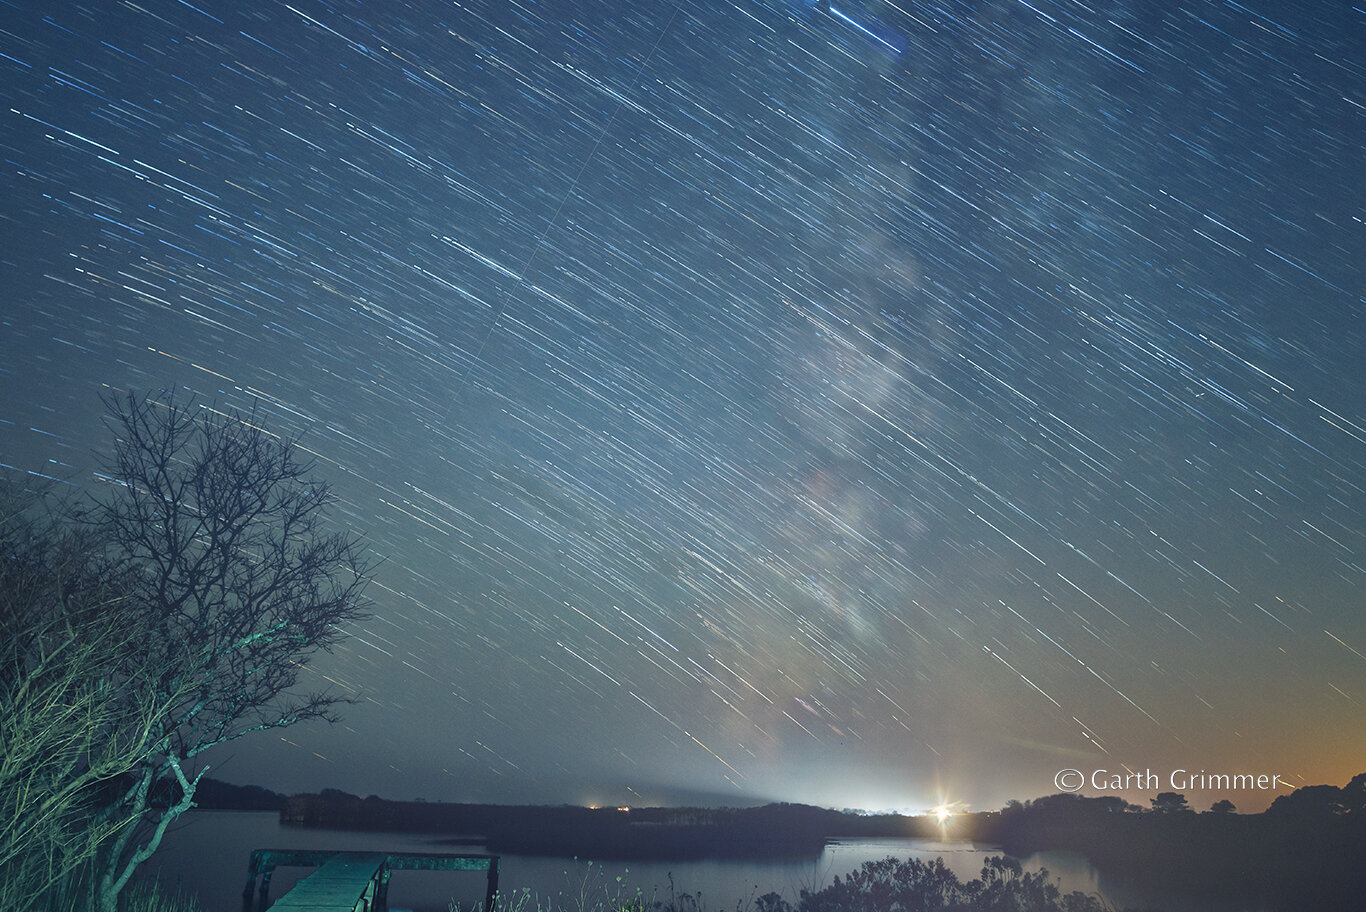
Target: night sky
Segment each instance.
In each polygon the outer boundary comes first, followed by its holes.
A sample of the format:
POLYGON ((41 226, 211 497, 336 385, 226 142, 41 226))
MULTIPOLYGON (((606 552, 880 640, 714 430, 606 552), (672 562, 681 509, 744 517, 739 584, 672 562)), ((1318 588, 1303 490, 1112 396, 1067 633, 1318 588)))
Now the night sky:
MULTIPOLYGON (((339 497, 333 522, 362 535, 377 559, 373 618, 305 678, 360 698, 341 722, 250 737, 206 756, 212 775, 293 792, 330 786, 393 798, 594 804, 795 801, 838 807, 923 809, 945 800, 980 809, 1053 792, 1058 769, 1277 773, 1291 785, 1340 784, 1366 766, 1366 12, 1345 2, 1100 2, 657 2, 0 0, 0 326, 0 461, 16 470, 93 486, 103 390, 173 388, 263 416, 273 431, 299 435, 339 497)), ((1187 791, 1198 809, 1222 796, 1255 811, 1279 793, 1187 791)))

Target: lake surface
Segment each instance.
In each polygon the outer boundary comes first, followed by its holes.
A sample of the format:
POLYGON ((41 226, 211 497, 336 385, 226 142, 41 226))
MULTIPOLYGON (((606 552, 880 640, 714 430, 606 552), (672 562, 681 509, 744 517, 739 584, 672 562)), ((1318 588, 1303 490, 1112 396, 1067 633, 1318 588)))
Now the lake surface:
MULTIPOLYGON (((794 902, 802 889, 818 890, 870 861, 889 857, 931 860, 938 857, 964 881, 978 876, 984 860, 1001 852, 969 843, 902 839, 848 839, 829 844, 818 858, 806 861, 709 860, 606 862, 585 859, 501 855, 499 888, 504 895, 527 888, 544 900, 559 897, 558 908, 576 912, 581 892, 634 895, 636 889, 668 899, 671 880, 678 893, 701 893, 701 908, 726 912, 747 900, 772 891, 794 902)), ((274 812, 193 811, 186 815, 143 869, 158 874, 163 885, 197 895, 206 912, 242 912, 241 894, 252 849, 274 848, 467 853, 483 853, 482 844, 454 845, 434 835, 283 827, 274 812)), ((1139 906, 1181 912, 1211 911, 1212 905, 1145 893, 1107 883, 1085 859, 1070 852, 1036 854, 1023 863, 1027 872, 1046 867, 1064 893, 1074 890, 1102 894, 1116 906, 1139 906)), ((486 882, 484 872, 430 872, 396 871, 392 876, 389 896, 390 908, 427 912, 445 912, 453 899, 469 909, 482 901, 486 882)), ((270 897, 278 898, 311 870, 299 868, 278 868, 272 882, 270 897)))

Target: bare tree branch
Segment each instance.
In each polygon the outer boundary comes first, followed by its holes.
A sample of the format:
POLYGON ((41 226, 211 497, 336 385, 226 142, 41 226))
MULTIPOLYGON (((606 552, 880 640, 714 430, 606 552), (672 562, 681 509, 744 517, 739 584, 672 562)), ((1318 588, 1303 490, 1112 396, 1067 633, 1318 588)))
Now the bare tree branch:
POLYGON ((124 795, 125 813, 158 819, 145 843, 121 832, 102 875, 101 894, 108 910, 134 867, 154 850, 168 822, 189 807, 198 777, 188 778, 184 764, 214 746, 252 732, 325 717, 342 698, 328 693, 297 693, 298 676, 314 651, 329 649, 368 608, 362 595, 370 568, 355 537, 327 531, 324 514, 332 499, 328 486, 311 478, 312 462, 300 459, 294 443, 263 431, 255 418, 176 402, 170 394, 143 396, 130 393, 105 399, 116 444, 103 470, 113 483, 88 516, 127 566, 131 600, 144 615, 152 633, 143 649, 160 672, 160 696, 171 701, 148 733, 145 755, 124 795), (173 776, 183 798, 160 812, 149 808, 149 797, 157 781, 173 776))
POLYGON ((299 677, 313 653, 331 648, 369 608, 363 594, 371 568, 356 537, 327 529, 330 488, 311 477, 312 464, 292 442, 261 429, 255 417, 178 402, 171 394, 122 394, 105 399, 115 446, 100 468, 108 485, 91 506, 65 509, 66 524, 38 524, 22 508, 0 510, 0 720, 0 814, 17 823, 0 840, 0 870, 7 878, 19 865, 56 883, 97 853, 95 894, 103 912, 111 912, 135 868, 155 850, 170 822, 190 808, 203 770, 190 769, 208 749, 249 733, 332 717, 341 695, 299 691, 299 677), (154 807, 154 796, 169 791, 167 806, 154 807))

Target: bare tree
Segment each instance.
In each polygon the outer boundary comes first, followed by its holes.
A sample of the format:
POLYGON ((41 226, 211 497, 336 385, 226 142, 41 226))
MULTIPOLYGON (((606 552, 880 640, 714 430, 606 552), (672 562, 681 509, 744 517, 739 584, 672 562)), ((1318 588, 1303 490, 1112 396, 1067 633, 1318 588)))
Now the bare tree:
MULTIPOLYGON (((117 562, 121 594, 111 613, 133 612, 142 641, 123 653, 131 668, 151 669, 150 694, 131 689, 128 695, 156 712, 139 734, 140 747, 104 817, 115 833, 102 846, 95 900, 105 912, 114 912, 117 898, 138 865, 154 853, 169 824, 192 806, 195 789, 206 768, 198 757, 212 747, 253 732, 319 718, 330 719, 339 696, 297 691, 298 678, 310 655, 343 639, 345 625, 365 615, 364 589, 370 568, 355 537, 327 531, 324 517, 331 498, 327 485, 311 479, 312 462, 299 458, 295 441, 278 438, 257 425, 256 418, 176 401, 171 394, 139 395, 129 393, 105 398, 115 449, 103 468, 109 487, 82 519, 104 539, 109 558, 117 562), (170 784, 171 801, 164 807, 153 806, 154 791, 170 784)), ((147 672, 124 670, 120 674, 147 679, 147 672)))

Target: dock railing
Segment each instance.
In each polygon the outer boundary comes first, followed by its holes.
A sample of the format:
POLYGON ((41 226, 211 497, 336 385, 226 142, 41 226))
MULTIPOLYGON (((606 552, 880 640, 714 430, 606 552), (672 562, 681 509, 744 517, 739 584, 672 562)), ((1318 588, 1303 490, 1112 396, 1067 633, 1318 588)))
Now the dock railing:
POLYGON ((244 908, 251 909, 253 893, 259 880, 258 909, 279 908, 280 912, 384 912, 387 908, 389 878, 392 870, 486 871, 487 886, 484 904, 485 912, 493 911, 498 885, 499 855, 462 855, 438 853, 371 852, 282 849, 257 849, 251 853, 247 882, 243 892, 244 908), (271 877, 277 866, 313 867, 317 869, 272 905, 268 901, 271 877))

